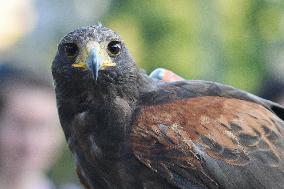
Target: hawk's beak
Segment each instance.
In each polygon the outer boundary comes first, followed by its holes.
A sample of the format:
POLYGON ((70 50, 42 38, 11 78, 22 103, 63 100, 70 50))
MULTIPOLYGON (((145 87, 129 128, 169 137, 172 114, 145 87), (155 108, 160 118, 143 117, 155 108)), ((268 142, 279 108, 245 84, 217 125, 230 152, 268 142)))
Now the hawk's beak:
POLYGON ((85 69, 89 69, 90 70, 92 74, 94 79, 97 80, 99 71, 107 69, 107 68, 116 66, 117 65, 113 62, 112 61, 109 56, 105 50, 101 48, 100 44, 96 42, 90 42, 86 45, 86 49, 82 51, 82 58, 78 58, 78 62, 77 60, 76 63, 72 64, 72 67, 77 68, 85 69), (83 61, 80 60, 83 59, 83 61))

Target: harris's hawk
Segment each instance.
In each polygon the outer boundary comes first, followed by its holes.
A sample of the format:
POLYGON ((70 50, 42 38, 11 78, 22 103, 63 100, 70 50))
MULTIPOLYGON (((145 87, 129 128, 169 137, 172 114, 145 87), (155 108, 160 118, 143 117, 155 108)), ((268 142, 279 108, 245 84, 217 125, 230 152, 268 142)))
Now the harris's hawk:
POLYGON ((66 35, 59 44, 57 53, 52 66, 52 71, 55 83, 59 117, 70 149, 73 154, 80 178, 87 188, 96 189, 135 189, 173 189, 238 188, 284 188, 284 108, 277 104, 229 86, 207 81, 196 81, 160 82, 148 76, 138 68, 118 34, 103 26, 98 25, 79 28, 66 35))

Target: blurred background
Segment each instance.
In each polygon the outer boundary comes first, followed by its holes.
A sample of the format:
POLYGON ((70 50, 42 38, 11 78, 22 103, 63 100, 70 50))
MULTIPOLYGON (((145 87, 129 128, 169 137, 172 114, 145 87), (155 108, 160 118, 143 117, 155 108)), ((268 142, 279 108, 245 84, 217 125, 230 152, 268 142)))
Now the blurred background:
MULTIPOLYGON (((0 64, 7 63, 21 69, 33 71, 48 81, 51 77, 50 69, 51 63, 57 49, 57 43, 66 33, 80 26, 96 24, 100 21, 104 25, 112 29, 120 34, 128 46, 137 63, 149 73, 157 67, 167 68, 187 79, 199 79, 216 81, 228 84, 278 102, 284 104, 284 0, 214 0, 180 0, 176 1, 166 0, 133 1, 129 0, 48 0, 0 0, 0 64)), ((58 188, 78 182, 76 177, 72 159, 68 149, 64 146, 61 154, 47 172, 48 177, 58 188)))

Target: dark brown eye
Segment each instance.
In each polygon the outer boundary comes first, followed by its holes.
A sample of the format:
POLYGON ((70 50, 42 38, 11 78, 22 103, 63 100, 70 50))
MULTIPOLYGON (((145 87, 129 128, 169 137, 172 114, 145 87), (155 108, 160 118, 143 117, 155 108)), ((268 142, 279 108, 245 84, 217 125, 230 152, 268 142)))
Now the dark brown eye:
POLYGON ((64 43, 64 48, 65 52, 68 57, 72 58, 76 56, 77 56, 77 55, 79 51, 79 49, 77 45, 73 43, 66 43, 65 45, 64 43))
POLYGON ((111 41, 108 45, 107 50, 108 48, 108 51, 111 56, 115 56, 120 54, 122 48, 121 46, 121 42, 117 41, 111 41))

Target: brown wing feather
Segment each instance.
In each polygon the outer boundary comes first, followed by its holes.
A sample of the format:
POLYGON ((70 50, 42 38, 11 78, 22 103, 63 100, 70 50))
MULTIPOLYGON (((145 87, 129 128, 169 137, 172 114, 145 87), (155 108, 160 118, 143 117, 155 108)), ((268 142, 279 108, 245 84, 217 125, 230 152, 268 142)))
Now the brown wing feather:
POLYGON ((135 121, 131 138, 135 156, 147 166, 157 172, 159 171, 169 179, 173 178, 172 172, 166 169, 175 167, 176 165, 184 169, 197 172, 199 180, 211 181, 213 185, 217 185, 206 169, 202 164, 201 158, 203 153, 218 161, 220 160, 229 166, 245 166, 252 161, 257 161, 270 167, 277 167, 280 171, 284 172, 283 161, 283 156, 284 148, 283 143, 284 135, 283 128, 284 122, 271 112, 260 105, 254 103, 236 99, 207 96, 184 100, 178 100, 170 103, 151 106, 146 106, 142 107, 135 121))

